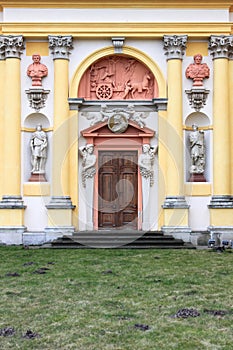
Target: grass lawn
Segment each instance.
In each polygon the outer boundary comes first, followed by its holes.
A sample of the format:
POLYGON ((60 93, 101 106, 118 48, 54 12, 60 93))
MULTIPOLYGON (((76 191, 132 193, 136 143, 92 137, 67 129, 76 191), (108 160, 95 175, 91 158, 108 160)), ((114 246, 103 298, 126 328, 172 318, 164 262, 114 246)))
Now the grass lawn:
POLYGON ((43 249, 24 249, 20 247, 0 247, 1 260, 0 267, 0 350, 16 349, 65 350, 69 349, 80 350, 168 350, 172 349, 183 350, 212 350, 233 350, 233 276, 232 272, 233 262, 233 250, 220 253, 207 250, 154 250, 106 249, 69 250, 43 249), (189 317, 174 317, 184 315, 184 310, 189 317))

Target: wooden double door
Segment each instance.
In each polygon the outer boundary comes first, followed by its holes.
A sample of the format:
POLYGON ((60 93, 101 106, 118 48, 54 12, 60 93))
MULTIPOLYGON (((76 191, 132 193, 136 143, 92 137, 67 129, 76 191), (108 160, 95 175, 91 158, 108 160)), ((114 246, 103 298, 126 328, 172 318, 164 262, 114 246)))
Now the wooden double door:
POLYGON ((99 151, 98 158, 98 225, 99 229, 120 229, 122 228, 137 229, 138 221, 138 155, 137 151, 99 151))

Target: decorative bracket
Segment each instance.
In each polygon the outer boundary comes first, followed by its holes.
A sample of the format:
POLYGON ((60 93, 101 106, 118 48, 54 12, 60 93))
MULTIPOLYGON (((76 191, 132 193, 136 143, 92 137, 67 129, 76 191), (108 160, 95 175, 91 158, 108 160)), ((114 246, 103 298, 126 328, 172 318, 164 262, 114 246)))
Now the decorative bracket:
POLYGON ((117 53, 122 53, 123 49, 124 42, 125 38, 123 37, 112 37, 112 43, 114 47, 114 52, 117 53))
POLYGON ((189 100, 189 104, 196 110, 194 111, 200 111, 201 107, 202 109, 206 103, 207 97, 210 91, 204 88, 193 88, 190 90, 185 90, 189 100))
POLYGON ((27 95, 30 105, 36 112, 39 112, 41 108, 45 107, 45 102, 47 99, 50 90, 45 90, 42 88, 31 88, 27 90, 25 90, 25 91, 27 95))

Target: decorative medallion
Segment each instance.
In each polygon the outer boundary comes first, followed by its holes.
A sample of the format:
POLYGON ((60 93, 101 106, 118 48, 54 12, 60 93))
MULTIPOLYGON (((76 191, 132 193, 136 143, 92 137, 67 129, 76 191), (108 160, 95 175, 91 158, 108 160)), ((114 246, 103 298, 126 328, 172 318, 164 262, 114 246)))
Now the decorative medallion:
POLYGON ((121 133, 125 132, 128 127, 128 121, 126 117, 123 113, 117 113, 109 118, 108 123, 108 127, 112 132, 117 133, 121 133))

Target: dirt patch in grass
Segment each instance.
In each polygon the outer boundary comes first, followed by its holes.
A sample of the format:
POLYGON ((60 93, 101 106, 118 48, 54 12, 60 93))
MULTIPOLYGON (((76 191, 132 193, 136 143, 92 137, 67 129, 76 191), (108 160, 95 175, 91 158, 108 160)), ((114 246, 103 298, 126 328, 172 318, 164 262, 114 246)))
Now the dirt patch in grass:
POLYGON ((15 333, 15 329, 12 327, 6 327, 2 329, 0 329, 0 336, 8 337, 9 336, 13 336, 15 333))

